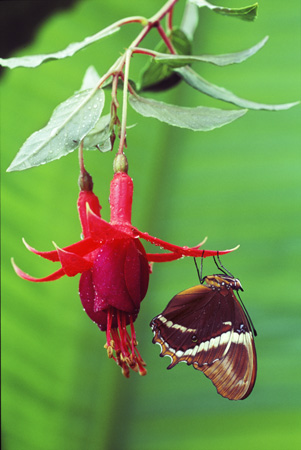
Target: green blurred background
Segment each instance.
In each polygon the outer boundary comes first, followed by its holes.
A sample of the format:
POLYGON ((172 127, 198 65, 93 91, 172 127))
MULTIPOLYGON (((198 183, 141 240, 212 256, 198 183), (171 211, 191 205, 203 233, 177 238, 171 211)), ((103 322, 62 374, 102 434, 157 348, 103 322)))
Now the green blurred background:
MULTIPOLYGON (((79 240, 80 228, 76 210, 78 165, 76 152, 58 161, 23 172, 5 173, 6 169, 27 137, 46 124, 55 106, 79 88, 86 68, 92 64, 103 74, 141 29, 135 23, 66 60, 48 63, 36 69, 17 69, 5 72, 1 84, 2 218, 2 430, 3 448, 9 450, 97 450, 154 450, 220 448, 268 449, 279 450, 301 448, 300 270, 300 153, 300 107, 278 113, 252 111, 232 124, 205 134, 174 128, 151 119, 143 118, 130 109, 129 124, 138 124, 128 131, 128 157, 134 184, 133 223, 142 230, 176 244, 192 246, 208 235, 206 248, 221 249, 242 245, 238 251, 223 258, 223 262, 241 281, 245 290, 243 298, 257 329, 258 377, 252 396, 241 402, 231 402, 217 395, 214 387, 206 377, 183 364, 167 372, 168 358, 159 358, 159 347, 153 345, 149 323, 176 293, 198 283, 193 261, 189 259, 155 266, 147 296, 136 324, 140 350, 147 363, 148 374, 145 378, 132 373, 129 380, 123 378, 118 367, 107 359, 103 346, 105 337, 83 312, 78 295, 78 277, 62 279, 52 283, 35 284, 18 279, 9 263, 11 255, 22 269, 35 276, 44 276, 58 267, 29 253, 22 244, 21 238, 39 250, 50 250, 54 241, 61 247, 79 240)), ((259 17, 255 23, 247 23, 202 10, 194 48, 195 53, 225 53, 249 48, 268 34, 270 39, 264 49, 243 64, 222 68, 201 64, 193 66, 204 77, 244 98, 265 103, 284 103, 301 99, 300 1, 261 0, 259 7, 259 17)), ((122 17, 134 15, 151 16, 165 3, 161 0, 146 1, 77 1, 73 8, 53 15, 40 27, 32 43, 14 55, 45 53, 59 50, 94 33, 122 17)), ((109 184, 112 177, 112 153, 101 154, 97 151, 86 153, 86 166, 93 176, 95 191, 100 197, 104 219, 109 219, 109 184)), ((188 106, 200 105, 228 108, 232 106, 211 99, 181 84, 166 94, 152 94, 157 99, 188 106)), ((135 78, 146 60, 143 55, 133 58, 131 78, 135 78)), ((153 46, 159 40, 154 30, 142 46, 153 46)), ((179 23, 184 3, 180 2, 175 13, 175 22, 179 23)), ((213 262, 207 259, 204 270, 209 274, 215 271, 213 262)), ((233 0, 218 4, 243 7, 242 1, 233 0)))

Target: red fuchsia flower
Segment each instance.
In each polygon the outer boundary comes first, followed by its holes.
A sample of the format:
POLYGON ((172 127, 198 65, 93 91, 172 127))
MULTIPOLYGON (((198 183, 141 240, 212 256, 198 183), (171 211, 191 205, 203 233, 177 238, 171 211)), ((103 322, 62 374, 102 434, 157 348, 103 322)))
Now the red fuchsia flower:
MULTIPOLYGON (((140 231, 131 224, 131 216, 133 189, 132 179, 123 171, 118 171, 114 174, 110 190, 110 199, 111 217, 109 223, 101 218, 99 201, 92 190, 93 185, 91 176, 85 171, 80 183, 81 187, 78 200, 78 210, 82 228, 83 236, 82 240, 64 248, 56 247, 54 251, 40 252, 23 242, 30 251, 44 258, 54 262, 60 262, 61 268, 50 275, 43 278, 35 278, 25 273, 13 263, 16 273, 23 279, 35 282, 43 282, 56 280, 66 275, 71 277, 81 273, 79 288, 80 299, 87 314, 98 326, 101 330, 106 332, 106 345, 108 356, 114 359, 121 368, 124 375, 128 377, 130 368, 139 372, 142 376, 146 374, 145 364, 137 349, 136 335, 133 323, 136 319, 140 308, 140 304, 147 292, 152 263, 172 261, 186 256, 199 257, 204 257, 216 255, 218 251, 199 250, 202 243, 192 248, 177 246, 166 242, 140 231), (147 241, 168 251, 168 253, 158 253, 152 254, 146 253, 139 239, 143 238, 147 241)), ((227 250, 218 252, 219 255, 233 250, 227 250)))

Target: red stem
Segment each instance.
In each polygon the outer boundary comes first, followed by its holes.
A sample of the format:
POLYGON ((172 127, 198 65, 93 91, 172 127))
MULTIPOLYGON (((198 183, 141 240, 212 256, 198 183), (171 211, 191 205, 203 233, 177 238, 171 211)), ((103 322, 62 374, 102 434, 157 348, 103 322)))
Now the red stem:
POLYGON ((142 49, 136 48, 138 49, 133 50, 132 54, 133 53, 134 54, 138 53, 139 54, 143 54, 155 57, 156 55, 156 53, 150 50, 142 49))
MULTIPOLYGON (((167 9, 165 4, 160 11, 154 16, 156 21, 161 21, 165 16, 167 14, 173 9, 175 5, 179 0, 175 0, 171 1, 167 9)), ((168 1, 167 3, 169 3, 168 1)))
POLYGON ((173 25, 172 27, 173 15, 173 8, 168 12, 167 17, 167 26, 169 31, 172 31, 173 25))
POLYGON ((173 46, 170 40, 166 34, 163 28, 160 23, 159 23, 157 27, 159 33, 169 50, 172 54, 176 54, 176 51, 173 46))

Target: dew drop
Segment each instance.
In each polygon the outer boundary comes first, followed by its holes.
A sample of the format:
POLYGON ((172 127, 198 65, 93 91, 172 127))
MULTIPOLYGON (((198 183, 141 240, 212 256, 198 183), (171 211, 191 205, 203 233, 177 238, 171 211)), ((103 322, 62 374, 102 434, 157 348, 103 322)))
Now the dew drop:
POLYGON ((57 127, 53 129, 50 134, 50 137, 52 137, 56 136, 58 132, 58 128, 57 127))

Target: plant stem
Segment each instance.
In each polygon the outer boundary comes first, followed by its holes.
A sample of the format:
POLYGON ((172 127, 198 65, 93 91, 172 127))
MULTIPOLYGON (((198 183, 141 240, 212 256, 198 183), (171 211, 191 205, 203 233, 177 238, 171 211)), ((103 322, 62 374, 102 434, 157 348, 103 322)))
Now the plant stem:
POLYGON ((121 154, 123 153, 123 148, 126 142, 126 131, 127 109, 127 101, 128 87, 129 73, 130 63, 130 59, 132 55, 132 50, 130 49, 126 51, 125 56, 125 70, 124 74, 123 99, 122 112, 121 133, 119 146, 118 153, 121 154))
POLYGON ((170 10, 172 10, 173 9, 175 5, 179 0, 169 0, 151 19, 152 22, 158 22, 164 18, 166 14, 168 14, 170 10))
POLYGON ((155 57, 158 55, 158 52, 149 49, 141 48, 136 48, 138 47, 130 49, 132 50, 132 54, 142 54, 150 56, 155 57))
POLYGON ((105 30, 136 22, 143 24, 143 28, 136 38, 132 42, 126 51, 111 67, 103 77, 98 82, 93 92, 100 88, 109 77, 113 76, 112 87, 112 98, 111 113, 114 109, 115 116, 118 107, 117 92, 117 84, 119 76, 123 81, 123 95, 122 116, 120 137, 120 141, 118 150, 118 154, 122 154, 124 146, 126 145, 126 131, 127 109, 127 99, 128 89, 131 93, 135 92, 129 84, 129 77, 130 59, 133 53, 141 53, 153 56, 156 54, 148 50, 136 48, 142 41, 152 28, 157 28, 160 35, 172 54, 176 53, 172 44, 161 25, 160 22, 168 13, 168 23, 169 29, 172 25, 172 14, 174 6, 180 0, 168 0, 162 8, 153 16, 148 20, 140 16, 129 17, 116 22, 105 30))
POLYGON ((174 8, 170 9, 167 15, 167 19, 166 22, 168 30, 171 31, 172 29, 173 13, 173 9, 174 8))
POLYGON ((78 154, 79 158, 80 174, 83 176, 85 172, 84 162, 83 157, 83 140, 81 140, 80 143, 79 148, 79 152, 78 154))
POLYGON ((159 33, 166 45, 169 50, 172 54, 175 54, 176 52, 170 40, 166 34, 164 30, 160 24, 159 24, 157 28, 159 33))

